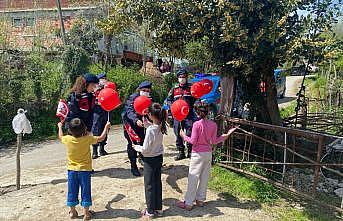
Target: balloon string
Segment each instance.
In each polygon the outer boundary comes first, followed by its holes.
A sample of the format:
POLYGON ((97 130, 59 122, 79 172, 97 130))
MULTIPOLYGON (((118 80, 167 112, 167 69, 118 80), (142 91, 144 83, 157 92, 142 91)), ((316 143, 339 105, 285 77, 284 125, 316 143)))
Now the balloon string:
POLYGON ((107 120, 109 123, 110 119, 110 112, 108 110, 108 120, 107 120))

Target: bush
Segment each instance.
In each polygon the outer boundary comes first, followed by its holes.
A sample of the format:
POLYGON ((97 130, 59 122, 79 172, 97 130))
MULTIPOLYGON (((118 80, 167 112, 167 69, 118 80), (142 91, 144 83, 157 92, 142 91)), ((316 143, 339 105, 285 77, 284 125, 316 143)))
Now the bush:
POLYGON ((50 136, 56 133, 55 125, 57 120, 54 114, 57 102, 62 93, 63 77, 63 62, 57 59, 52 61, 48 61, 43 54, 33 52, 29 54, 3 54, 1 57, 0 66, 2 67, 3 73, 0 78, 1 87, 0 100, 0 114, 2 118, 0 125, 0 145, 16 140, 16 136, 13 131, 11 123, 13 118, 16 114, 18 108, 23 108, 28 111, 27 116, 31 122, 33 129, 33 134, 25 136, 24 139, 39 138, 50 136))

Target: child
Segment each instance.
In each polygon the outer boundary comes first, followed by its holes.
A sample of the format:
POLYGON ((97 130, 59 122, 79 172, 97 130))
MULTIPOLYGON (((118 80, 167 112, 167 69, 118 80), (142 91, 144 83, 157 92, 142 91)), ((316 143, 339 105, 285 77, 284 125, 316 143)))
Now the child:
POLYGON ((62 123, 58 123, 58 136, 62 143, 64 143, 67 147, 67 158, 68 180, 68 187, 67 204, 70 208, 69 214, 70 218, 74 218, 79 217, 75 207, 79 202, 78 197, 79 188, 81 187, 81 205, 84 209, 84 220, 88 220, 92 218, 89 210, 89 208, 92 204, 91 195, 91 180, 92 162, 90 150, 90 145, 98 143, 105 139, 107 132, 110 127, 110 123, 108 121, 102 133, 99 137, 89 135, 87 132, 87 128, 83 121, 79 118, 75 118, 70 121, 68 131, 70 135, 63 136, 62 123))
POLYGON ((167 134, 165 111, 163 110, 161 104, 155 103, 149 107, 148 112, 148 117, 152 120, 152 124, 147 127, 146 134, 143 146, 136 145, 134 146, 135 150, 141 152, 143 156, 144 166, 144 177, 145 195, 147 207, 142 213, 142 218, 151 218, 155 216, 162 216, 162 189, 161 174, 161 170, 163 159, 163 134, 167 134))
POLYGON ((206 196, 208 181, 210 173, 212 157, 212 152, 211 145, 213 145, 222 142, 229 137, 230 134, 235 131, 236 128, 232 128, 226 133, 217 138, 217 127, 216 123, 208 119, 207 120, 208 110, 208 105, 204 103, 198 103, 194 106, 199 119, 201 120, 196 121, 193 125, 191 137, 186 136, 184 131, 182 129, 180 132, 181 137, 187 142, 193 144, 192 151, 189 168, 188 182, 188 186, 187 191, 185 195, 185 201, 178 201, 176 205, 182 209, 191 210, 195 201, 197 206, 203 206, 206 196))
POLYGON ((70 110, 67 116, 65 122, 65 126, 68 130, 70 121, 75 118, 79 118, 83 121, 87 128, 87 131, 91 131, 93 122, 93 113, 95 102, 95 97, 94 92, 96 85, 99 81, 99 80, 95 75, 91 74, 87 74, 78 77, 75 82, 71 90, 71 92, 68 98, 68 105, 70 110))

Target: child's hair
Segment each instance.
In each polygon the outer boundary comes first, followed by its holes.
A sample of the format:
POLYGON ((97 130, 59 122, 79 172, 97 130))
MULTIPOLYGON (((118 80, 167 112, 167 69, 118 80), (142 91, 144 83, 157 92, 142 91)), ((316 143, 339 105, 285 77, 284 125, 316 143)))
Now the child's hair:
POLYGON ((80 77, 77 77, 73 86, 71 90, 71 92, 75 92, 76 94, 80 94, 84 92, 84 90, 85 92, 87 87, 86 80, 83 76, 78 76, 80 77))
POLYGON ((166 117, 166 112, 159 103, 153 103, 148 109, 148 113, 155 117, 159 120, 161 127, 161 133, 167 135, 166 117))
POLYGON ((75 118, 70 121, 69 126, 68 133, 77 138, 80 137, 85 136, 87 132, 86 131, 86 127, 84 123, 81 119, 77 118, 75 118))
POLYGON ((208 114, 209 110, 209 107, 207 103, 201 102, 197 102, 195 105, 195 110, 198 116, 202 119, 206 118, 208 114))

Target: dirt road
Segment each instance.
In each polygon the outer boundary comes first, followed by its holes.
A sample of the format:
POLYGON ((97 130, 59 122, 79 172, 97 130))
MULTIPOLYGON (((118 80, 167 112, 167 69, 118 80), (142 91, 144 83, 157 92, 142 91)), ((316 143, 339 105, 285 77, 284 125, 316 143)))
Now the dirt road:
POLYGON ((298 93, 302 82, 303 76, 287 76, 286 79, 286 90, 284 98, 280 99, 278 99, 279 109, 284 108, 290 105, 293 100, 296 100, 297 96, 295 95, 298 93))
MULTIPOLYGON (((0 165, 1 169, 0 180, 0 220, 67 220, 67 207, 65 206, 67 187, 64 146, 58 141, 51 141, 40 144, 25 146, 22 156, 22 180, 23 188, 18 191, 14 190, 15 178, 15 156, 12 148, 6 151, 1 151, 0 165)), ((136 178, 131 175, 127 158, 125 141, 120 128, 111 129, 108 148, 110 155, 94 160, 94 168, 96 172, 92 178, 92 185, 93 209, 96 213, 93 219, 106 220, 123 220, 140 219, 140 210, 145 208, 143 177, 136 178)), ((189 213, 174 206, 176 201, 183 198, 187 183, 188 164, 190 160, 184 160, 176 163, 173 159, 176 153, 172 131, 168 131, 170 135, 165 137, 165 149, 164 166, 162 175, 164 216, 161 220, 251 220, 273 220, 263 210, 252 203, 226 199, 219 193, 208 191, 208 205, 203 208, 196 208, 189 213)), ((80 216, 82 214, 80 208, 78 208, 80 216)))

